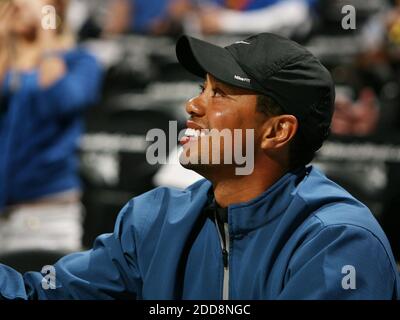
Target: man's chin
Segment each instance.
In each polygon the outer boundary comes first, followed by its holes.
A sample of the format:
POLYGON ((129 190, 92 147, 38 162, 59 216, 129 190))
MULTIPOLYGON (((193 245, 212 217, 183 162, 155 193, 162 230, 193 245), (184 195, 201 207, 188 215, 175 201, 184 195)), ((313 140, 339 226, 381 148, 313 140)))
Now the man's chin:
POLYGON ((212 170, 212 168, 218 167, 220 165, 212 164, 204 164, 200 162, 200 160, 199 158, 197 162, 195 161, 190 161, 190 159, 183 159, 181 156, 179 159, 180 164, 186 169, 194 171, 199 174, 204 176, 206 173, 212 170))
POLYGON ((212 164, 208 164, 200 163, 200 161, 196 163, 186 162, 182 162, 180 158, 180 163, 184 168, 195 172, 200 175, 209 180, 212 180, 219 176, 228 174, 233 173, 231 166, 233 165, 212 164))

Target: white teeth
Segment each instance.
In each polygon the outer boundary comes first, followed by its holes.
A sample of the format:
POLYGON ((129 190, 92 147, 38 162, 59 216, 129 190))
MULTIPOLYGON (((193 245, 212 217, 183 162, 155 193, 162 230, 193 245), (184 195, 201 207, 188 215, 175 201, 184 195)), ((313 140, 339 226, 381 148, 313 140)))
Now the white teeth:
POLYGON ((198 136, 204 135, 202 131, 194 129, 188 128, 187 128, 185 132, 185 136, 192 137, 200 137, 198 136))
POLYGON ((185 136, 189 136, 190 137, 195 136, 195 130, 193 129, 187 128, 185 132, 185 136))
POLYGON ((199 137, 203 137, 207 135, 209 131, 208 129, 202 129, 200 130, 196 129, 188 128, 185 131, 185 136, 189 137, 193 137, 195 138, 199 137))

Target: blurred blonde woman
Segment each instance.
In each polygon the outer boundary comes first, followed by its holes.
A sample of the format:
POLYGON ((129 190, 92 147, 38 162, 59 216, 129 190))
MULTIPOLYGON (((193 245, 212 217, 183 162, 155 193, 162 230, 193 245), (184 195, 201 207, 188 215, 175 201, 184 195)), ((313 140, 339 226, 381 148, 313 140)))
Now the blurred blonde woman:
POLYGON ((80 201, 81 188, 78 173, 77 145, 83 129, 82 112, 86 107, 95 104, 99 94, 101 78, 101 70, 95 59, 83 49, 76 46, 73 35, 69 30, 64 20, 68 4, 67 0, 0 0, 0 253, 15 250, 38 249, 75 251, 81 248, 82 225, 81 227, 82 209, 80 201), (56 17, 56 29, 43 28, 52 11, 44 11, 45 5, 55 9, 56 17))

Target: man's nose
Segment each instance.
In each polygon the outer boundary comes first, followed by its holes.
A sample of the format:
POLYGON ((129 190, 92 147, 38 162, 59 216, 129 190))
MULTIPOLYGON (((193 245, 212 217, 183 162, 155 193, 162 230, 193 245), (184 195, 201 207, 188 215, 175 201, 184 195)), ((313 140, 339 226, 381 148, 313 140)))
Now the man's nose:
POLYGON ((195 97, 187 101, 185 108, 187 113, 191 116, 194 117, 199 117, 204 116, 205 112, 205 109, 202 103, 199 99, 199 97, 195 97))

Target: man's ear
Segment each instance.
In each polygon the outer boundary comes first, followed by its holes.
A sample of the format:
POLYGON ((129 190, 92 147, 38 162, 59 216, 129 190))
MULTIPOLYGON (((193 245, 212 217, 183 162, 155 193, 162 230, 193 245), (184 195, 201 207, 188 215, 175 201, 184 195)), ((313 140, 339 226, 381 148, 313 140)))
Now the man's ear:
POLYGON ((291 115, 281 115, 279 116, 274 116, 268 119, 265 123, 263 127, 264 131, 262 135, 261 148, 264 150, 268 150, 281 148, 289 144, 295 135, 298 129, 298 122, 295 116, 291 115))

